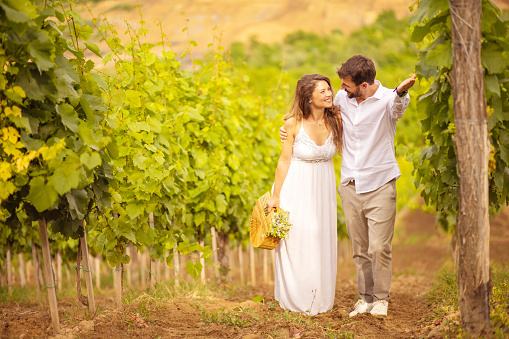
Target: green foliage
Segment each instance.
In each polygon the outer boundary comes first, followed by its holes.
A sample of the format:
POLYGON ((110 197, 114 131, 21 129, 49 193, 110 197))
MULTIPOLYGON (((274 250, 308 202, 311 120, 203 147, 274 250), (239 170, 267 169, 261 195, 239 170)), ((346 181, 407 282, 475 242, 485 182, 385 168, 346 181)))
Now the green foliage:
MULTIPOLYGON (((5 237, 0 240, 1 244, 16 244, 22 248, 33 245, 37 228, 32 226, 32 221, 43 219, 49 222, 54 232, 59 232, 66 237, 77 237, 83 233, 80 223, 93 205, 107 202, 108 197, 103 164, 108 157, 106 148, 111 140, 106 131, 96 123, 102 119, 106 107, 102 103, 95 80, 88 75, 93 64, 86 62, 77 42, 72 44, 64 38, 63 32, 70 29, 77 17, 73 13, 57 7, 58 3, 49 0, 43 3, 25 0, 19 1, 6 0, 0 2, 0 62, 3 66, 0 72, 0 131, 0 185, 3 189, 0 198, 0 220, 5 237), (73 55, 69 60, 64 54, 73 55)), ((78 28, 73 30, 85 38, 87 30, 78 28)))
MULTIPOLYGON (((458 182, 456 154, 452 139, 455 134, 454 116, 452 110, 452 94, 450 82, 452 63, 450 16, 448 3, 436 0, 422 0, 411 18, 411 40, 419 44, 419 61, 416 66, 418 77, 430 83, 429 90, 418 98, 417 107, 420 115, 421 129, 426 138, 427 147, 420 151, 415 150, 408 153, 407 159, 414 162, 416 181, 416 185, 420 185, 424 188, 421 193, 427 204, 435 205, 441 224, 448 230, 454 229, 455 223, 454 217, 458 209, 458 182)), ((506 80, 509 75, 509 21, 502 16, 498 8, 489 1, 484 0, 482 4, 482 62, 485 69, 485 89, 488 108, 488 128, 492 147, 489 166, 489 181, 490 211, 493 213, 509 202, 509 155, 508 151, 509 139, 509 101, 508 92, 509 86, 506 80)))
MULTIPOLYGON (((277 130, 275 126, 269 129, 264 127, 273 123, 277 113, 263 106, 265 102, 248 88, 248 78, 241 72, 237 72, 229 61, 224 59, 222 47, 217 44, 211 50, 211 58, 205 61, 193 59, 189 48, 180 58, 190 57, 193 70, 185 70, 178 56, 173 52, 163 33, 159 45, 163 50, 159 57, 155 50, 156 45, 143 42, 146 32, 142 18, 138 30, 128 24, 127 32, 131 41, 123 42, 105 18, 103 24, 95 28, 108 45, 109 51, 103 57, 103 64, 112 64, 113 68, 107 71, 111 74, 103 79, 103 96, 110 108, 100 125, 112 133, 116 156, 110 162, 112 174, 109 178, 109 190, 113 198, 112 205, 91 218, 92 231, 90 243, 93 249, 105 255, 112 266, 129 257, 122 254, 130 241, 139 248, 151 247, 151 257, 171 263, 175 243, 180 253, 202 252, 201 257, 206 258, 211 255, 210 246, 200 246, 197 242, 210 239, 211 226, 235 239, 245 242, 248 232, 248 223, 252 206, 257 197, 269 186, 273 176, 277 142, 267 134, 277 130), (148 224, 149 213, 154 215, 154 228, 148 224), (262 148, 270 151, 256 153, 262 148)), ((198 276, 203 266, 196 260, 187 264, 186 271, 193 276, 198 276)))
MULTIPOLYGON (((226 53, 217 39, 204 60, 194 59, 191 50, 195 43, 191 41, 183 55, 176 55, 161 28, 161 41, 156 44, 145 43, 146 28, 141 13, 138 29, 126 22, 128 41, 122 41, 108 20, 95 18, 86 23, 71 6, 49 1, 47 8, 26 5, 24 17, 7 1, 0 10, 17 28, 2 35, 2 46, 16 45, 18 49, 5 49, 6 59, 21 56, 15 67, 8 63, 0 80, 3 110, 2 128, 3 162, 0 167, 2 214, 17 222, 18 227, 1 227, 1 231, 9 241, 27 244, 38 242, 33 221, 42 216, 51 222, 52 239, 64 255, 74 255, 75 243, 58 245, 67 236, 79 236, 81 220, 87 220, 90 248, 106 257, 112 266, 131 260, 124 252, 128 243, 133 243, 138 249, 149 248, 152 258, 172 264, 174 250, 193 255, 194 260, 185 268, 191 275, 198 276, 202 268, 198 259, 210 257, 211 226, 237 243, 247 243, 248 225, 252 207, 257 198, 270 189, 281 147, 277 131, 288 108, 295 83, 304 73, 317 72, 332 75, 336 64, 355 53, 372 54, 377 64, 379 79, 388 87, 396 86, 414 65, 415 49, 408 40, 407 21, 397 19, 393 12, 384 12, 374 24, 358 30, 349 39, 337 30, 324 38, 303 31, 288 35, 281 44, 265 45, 253 39, 249 45, 236 44, 226 53), (102 58, 102 70, 84 57, 86 52, 102 58), (23 36, 28 30, 35 38, 9 38, 18 31, 23 36), (103 52, 97 45, 97 37, 108 46, 103 52), (151 212, 154 220, 153 228, 148 222, 151 212)), ((396 151, 400 157, 408 148, 422 143, 415 122, 416 109, 413 103, 398 127, 396 151)), ((415 190, 408 184, 402 182, 399 208, 403 207, 415 190)), ((344 236, 343 214, 338 210, 339 229, 344 236)), ((403 173, 408 172, 406 163, 400 158, 403 173)), ((339 168, 339 157, 334 157, 335 166, 339 168)))

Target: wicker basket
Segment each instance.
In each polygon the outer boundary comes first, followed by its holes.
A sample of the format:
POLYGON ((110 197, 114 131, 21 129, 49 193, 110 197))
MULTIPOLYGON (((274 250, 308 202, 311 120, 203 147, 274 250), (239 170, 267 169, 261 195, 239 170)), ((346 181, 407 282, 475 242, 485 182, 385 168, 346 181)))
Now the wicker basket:
POLYGON ((274 211, 268 211, 266 204, 271 195, 269 191, 257 200, 253 210, 252 215, 250 222, 250 239, 252 244, 255 248, 259 248, 271 250, 275 248, 281 239, 270 236, 263 236, 269 228, 272 220, 274 216, 274 211))

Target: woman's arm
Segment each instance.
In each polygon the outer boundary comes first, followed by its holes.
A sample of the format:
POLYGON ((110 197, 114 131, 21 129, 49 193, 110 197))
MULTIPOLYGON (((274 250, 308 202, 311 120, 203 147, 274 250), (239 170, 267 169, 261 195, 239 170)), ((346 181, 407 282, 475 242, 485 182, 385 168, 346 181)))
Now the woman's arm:
POLYGON ((276 171, 273 192, 272 196, 268 199, 267 203, 267 207, 270 209, 278 209, 280 205, 279 199, 282 186, 288 172, 289 167, 291 162, 291 158, 293 151, 293 144, 296 133, 296 128, 297 122, 295 118, 291 118, 285 121, 283 128, 288 132, 287 137, 283 144, 281 155, 279 159, 276 171))

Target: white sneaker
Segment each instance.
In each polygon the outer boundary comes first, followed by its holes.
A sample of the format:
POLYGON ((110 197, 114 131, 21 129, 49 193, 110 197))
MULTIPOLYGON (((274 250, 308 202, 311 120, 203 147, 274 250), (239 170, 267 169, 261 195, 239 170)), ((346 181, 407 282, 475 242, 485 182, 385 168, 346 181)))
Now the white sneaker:
POLYGON ((387 316, 388 306, 388 301, 384 300, 380 300, 373 303, 373 306, 370 312, 372 315, 377 316, 387 316))
POLYGON ((349 317, 352 317, 358 315, 356 314, 360 314, 368 312, 373 308, 373 303, 368 303, 364 300, 363 299, 359 299, 355 305, 353 311, 349 313, 349 317))

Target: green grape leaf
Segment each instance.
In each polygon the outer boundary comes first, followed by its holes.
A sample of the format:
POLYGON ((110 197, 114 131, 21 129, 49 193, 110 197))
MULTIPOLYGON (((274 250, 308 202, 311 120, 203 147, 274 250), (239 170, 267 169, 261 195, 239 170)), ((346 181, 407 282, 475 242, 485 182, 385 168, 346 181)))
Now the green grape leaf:
POLYGON ((135 234, 131 223, 126 221, 124 218, 120 218, 118 222, 118 226, 116 230, 116 236, 123 236, 127 238, 131 242, 135 243, 137 242, 135 234))
POLYGON ((501 152, 500 156, 503 161, 507 164, 509 164, 509 132, 508 132, 504 130, 500 130, 500 138, 499 136, 500 144, 500 152, 501 152))
POLYGON ((56 105, 56 110, 57 112, 60 116, 63 124, 72 131, 76 133, 78 132, 79 117, 74 109, 74 107, 68 104, 65 103, 63 104, 56 105))
POLYGON ((58 193, 52 185, 46 185, 43 176, 33 178, 30 182, 30 188, 29 193, 26 199, 40 212, 50 209, 58 198, 58 193))
POLYGON ((0 7, 3 9, 8 20, 13 22, 20 23, 26 23, 30 21, 29 17, 26 13, 15 10, 2 3, 1 2, 0 7))
POLYGON ((431 66, 441 67, 444 66, 450 69, 452 66, 452 47, 450 43, 444 43, 442 44, 437 44, 434 49, 428 51, 426 55, 426 62, 431 66))
POLYGON ((106 82, 99 74, 95 73, 91 73, 90 76, 94 79, 98 86, 100 88, 107 92, 109 92, 109 88, 106 82))
POLYGON ((88 103, 91 109, 95 111, 107 111, 108 107, 104 104, 102 98, 92 95, 84 94, 83 97, 88 103))
POLYGON ((134 202, 128 204, 126 209, 127 213, 128 216, 133 220, 139 216, 144 213, 145 209, 146 206, 142 203, 134 203, 134 202))
POLYGON ((20 117, 12 115, 9 115, 8 117, 11 122, 12 122, 22 131, 26 130, 28 133, 32 133, 31 125, 29 119, 26 117, 20 117))
POLYGON ((101 232, 100 234, 95 237, 95 244, 94 248, 100 253, 102 253, 104 249, 105 245, 107 241, 107 236, 106 232, 101 232))
POLYGON ((53 186, 57 192, 61 195, 65 194, 73 188, 77 188, 79 184, 80 180, 79 172, 76 169, 77 166, 73 164, 67 164, 63 166, 56 169, 53 174, 49 179, 49 181, 53 186))
POLYGON ((54 45, 48 35, 45 31, 41 30, 27 29, 27 35, 29 36, 30 42, 28 47, 30 55, 35 62, 39 71, 46 71, 54 67, 55 65, 53 61, 54 57, 54 45))
POLYGON ((205 118, 199 113, 197 109, 192 107, 188 107, 188 109, 186 113, 189 118, 194 121, 200 122, 205 120, 205 118))
POLYGON ((225 213, 228 206, 228 203, 227 203, 223 194, 218 194, 215 199, 217 211, 220 213, 225 213))
POLYGON ((46 97, 52 97, 57 91, 56 86, 55 88, 54 83, 46 71, 41 74, 36 70, 32 70, 24 69, 20 71, 19 75, 16 80, 16 85, 21 87, 25 91, 27 98, 38 101, 44 101, 46 97))
POLYGON ((204 180, 199 182, 197 187, 196 188, 189 191, 189 198, 193 199, 209 189, 211 184, 210 183, 208 180, 204 180))
POLYGON ((115 250, 110 250, 105 253, 106 258, 109 264, 113 267, 114 267, 121 263, 122 259, 122 254, 115 250))
POLYGON ((194 222, 196 226, 200 226, 205 220, 206 215, 205 212, 202 211, 195 214, 194 218, 194 222))
POLYGON ((481 51, 482 64, 491 74, 498 73, 502 73, 507 67, 508 61, 509 61, 506 55, 504 55, 497 45, 493 43, 489 43, 484 46, 481 51))
POLYGON ((198 277, 201 273, 202 268, 203 268, 202 264, 198 261, 196 264, 192 261, 189 261, 186 265, 186 272, 193 277, 198 277))
POLYGON ((93 53, 100 58, 102 58, 99 47, 95 44, 93 43, 85 42, 85 46, 93 53))
POLYGON ((126 90, 125 92, 130 106, 136 108, 141 107, 141 93, 137 91, 131 90, 126 90))
POLYGON ((68 203, 70 212, 73 219, 77 219, 82 220, 87 213, 89 198, 86 191, 82 190, 73 189, 65 195, 68 203))
POLYGON ((501 96, 500 95, 500 87, 498 79, 498 77, 494 75, 490 76, 491 75, 487 75, 484 77, 484 81, 485 89, 487 93, 487 99, 488 99, 493 95, 501 96))
POLYGON ((80 156, 80 160, 81 162, 86 168, 90 170, 100 165, 102 161, 100 156, 99 153, 95 152, 93 153, 84 153, 80 156))
POLYGON ((142 244, 148 246, 152 244, 147 234, 143 229, 141 226, 137 231, 136 229, 136 239, 142 244))

